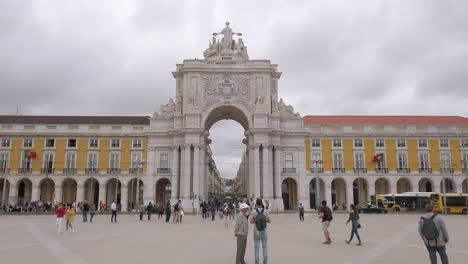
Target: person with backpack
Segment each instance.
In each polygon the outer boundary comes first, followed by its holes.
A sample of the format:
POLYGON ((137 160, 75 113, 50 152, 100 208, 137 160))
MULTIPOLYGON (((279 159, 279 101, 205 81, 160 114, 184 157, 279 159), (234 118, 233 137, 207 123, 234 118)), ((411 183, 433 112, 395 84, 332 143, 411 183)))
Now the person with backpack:
POLYGON ((173 222, 176 223, 180 223, 180 214, 181 200, 179 200, 174 206, 174 217, 173 222))
POLYGON ((322 243, 325 244, 331 244, 332 241, 331 240, 329 232, 329 228, 330 224, 333 219, 332 213, 331 209, 327 206, 327 202, 326 201, 322 201, 322 206, 320 210, 320 214, 319 219, 323 220, 322 221, 322 227, 326 241, 322 243))
POLYGON ((437 257, 436 253, 438 252, 441 258, 442 264, 447 264, 449 263, 445 245, 449 242, 449 237, 447 229, 443 218, 438 216, 437 214, 433 213, 434 207, 429 203, 426 207, 426 214, 420 218, 418 225, 418 230, 420 235, 422 239, 425 244, 429 254, 431 264, 437 264, 437 257))
POLYGON ((259 252, 260 242, 262 243, 263 255, 263 263, 266 264, 268 260, 267 241, 268 241, 267 236, 267 230, 266 232, 267 223, 271 223, 271 219, 270 219, 268 210, 264 209, 263 203, 261 199, 256 199, 255 207, 251 214, 250 223, 255 225, 254 239, 255 251, 255 264, 259 264, 259 252))
POLYGON ((350 244, 355 234, 359 242, 359 243, 355 245, 360 246, 362 245, 360 237, 357 229, 360 228, 359 217, 360 219, 357 209, 354 204, 352 204, 350 205, 351 211, 349 215, 349 218, 346 223, 346 226, 351 220, 352 225, 352 229, 350 237, 350 239, 345 241, 348 244, 350 244))
POLYGON ((299 206, 298 210, 299 208, 299 213, 300 221, 304 221, 304 207, 301 202, 299 206))

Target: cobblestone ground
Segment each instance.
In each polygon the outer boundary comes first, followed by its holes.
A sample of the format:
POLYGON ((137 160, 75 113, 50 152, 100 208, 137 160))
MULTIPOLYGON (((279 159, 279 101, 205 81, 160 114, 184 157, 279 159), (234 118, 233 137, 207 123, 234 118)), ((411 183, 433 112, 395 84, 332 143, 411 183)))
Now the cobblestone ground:
MULTIPOLYGON (((168 224, 153 218, 151 222, 146 221, 140 222, 135 215, 120 215, 117 224, 111 224, 109 215, 96 215, 94 224, 82 223, 78 216, 74 224, 77 232, 59 235, 56 233, 54 216, 1 215, 0 220, 0 263, 71 263, 75 264, 96 263, 196 263, 204 264, 219 263, 234 263, 235 255, 235 240, 233 234, 234 221, 230 222, 229 228, 225 228, 222 221, 203 221, 197 216, 184 216, 184 223, 180 225, 168 224)), ((269 237, 269 263, 287 264, 320 262, 325 263, 393 263, 428 263, 427 253, 417 233, 417 222, 420 216, 415 214, 403 215, 361 215, 361 234, 364 246, 347 245, 344 241, 348 236, 350 227, 345 225, 347 214, 335 214, 331 229, 333 245, 322 245, 323 237, 320 224, 315 214, 306 214, 305 222, 299 222, 296 214, 271 215, 273 223, 268 227, 269 237)), ((451 239, 447 249, 450 263, 468 263, 468 216, 454 216, 445 217, 451 239)), ((246 256, 247 263, 254 263, 253 239, 250 231, 246 256)))

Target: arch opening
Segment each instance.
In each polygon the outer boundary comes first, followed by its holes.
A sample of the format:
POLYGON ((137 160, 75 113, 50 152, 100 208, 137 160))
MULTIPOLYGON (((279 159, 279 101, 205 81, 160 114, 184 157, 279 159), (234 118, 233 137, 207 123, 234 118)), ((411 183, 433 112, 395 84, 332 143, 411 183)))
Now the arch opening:
POLYGON ((164 206, 170 200, 172 188, 171 183, 168 179, 165 178, 157 180, 155 188, 156 188, 155 203, 156 204, 160 206, 164 206))
POLYGON ((49 202, 54 203, 60 197, 55 197, 55 185, 54 181, 49 178, 46 178, 41 181, 39 185, 40 191, 40 200, 45 203, 49 202))
POLYGON ((369 202, 368 189, 368 183, 366 179, 362 178, 358 178, 353 181, 353 204, 358 205, 369 202))
POLYGON ((348 203, 346 193, 346 183, 344 179, 340 178, 334 178, 331 184, 332 198, 332 206, 344 209, 346 209, 348 203))
POLYGON ((144 203, 143 196, 144 185, 142 180, 139 180, 139 185, 137 184, 138 182, 136 178, 134 178, 129 181, 127 186, 128 196, 128 209, 130 210, 134 210, 138 209, 139 204, 136 203, 144 203))
MULTIPOLYGON (((63 195, 62 200, 65 203, 71 203, 76 202, 77 188, 77 183, 74 179, 68 178, 63 181, 62 186, 63 193, 61 194, 63 195)), ((58 197, 56 198, 60 200, 60 197, 58 197)))
POLYGON ((316 177, 309 182, 309 195, 310 205, 310 209, 316 209, 317 207, 317 203, 323 201, 321 200, 325 200, 325 184, 323 180, 321 179, 319 180, 320 184, 319 189, 319 196, 317 192, 317 188, 316 181, 317 183, 316 177))
POLYGON ((5 204, 7 204, 9 203, 10 189, 10 185, 9 181, 4 179, 5 178, 0 178, 0 204, 5 198, 5 204), (5 194, 4 192, 5 190, 5 194))
POLYGON ((443 189, 444 184, 443 183, 445 182, 445 189, 446 193, 456 193, 456 182, 455 184, 454 180, 446 178, 445 181, 442 181, 440 183, 440 191, 442 194, 444 190, 443 189))
POLYGON ((31 203, 32 195, 32 182, 28 179, 21 179, 18 183, 18 199, 17 204, 21 206, 31 203))
POLYGON ((433 184, 431 180, 427 178, 423 178, 419 181, 418 185, 419 189, 419 192, 432 192, 434 191, 433 184))
POLYGON ((411 192, 412 190, 411 182, 406 178, 400 178, 397 182, 397 193, 411 192))
POLYGON ((389 181, 385 178, 380 178, 376 180, 375 185, 375 193, 378 194, 386 194, 390 193, 390 185, 389 181))
POLYGON ((100 198, 102 201, 102 197, 99 197, 99 189, 100 185, 98 181, 96 179, 92 178, 88 179, 87 179, 84 184, 84 191, 85 199, 91 203, 92 203, 96 206, 94 207, 98 207, 100 198))
POLYGON ((113 203, 111 202, 115 201, 117 205, 120 205, 121 199, 121 183, 118 179, 114 178, 107 180, 106 187, 106 203, 108 207, 113 203))
POLYGON ((282 195, 284 207, 285 210, 294 210, 298 208, 298 197, 297 184, 295 180, 291 178, 286 178, 282 183, 282 195))

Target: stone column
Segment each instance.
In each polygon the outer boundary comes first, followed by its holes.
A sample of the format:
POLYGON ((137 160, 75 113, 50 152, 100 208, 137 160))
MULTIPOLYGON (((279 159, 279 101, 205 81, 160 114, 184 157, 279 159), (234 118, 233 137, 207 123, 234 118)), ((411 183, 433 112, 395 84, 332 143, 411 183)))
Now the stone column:
POLYGON ((253 155, 254 179, 254 194, 254 199, 258 198, 262 198, 260 196, 260 176, 261 178, 260 171, 260 153, 259 146, 257 143, 254 147, 253 151, 253 155))
POLYGON ((196 196, 197 194, 197 199, 194 200, 193 204, 195 208, 199 208, 199 204, 197 201, 200 194, 200 169, 201 165, 200 158, 199 152, 200 154, 200 146, 201 145, 197 144, 195 145, 194 146, 193 165, 193 192, 196 196))
POLYGON ((353 189, 353 185, 352 181, 348 182, 347 181, 346 192, 346 198, 347 196, 346 202, 347 202, 346 206, 349 210, 349 205, 352 204, 354 204, 354 198, 353 189))
POLYGON ((309 184, 307 181, 306 174, 306 168, 305 147, 301 146, 302 147, 298 147, 298 161, 295 166, 298 170, 298 193, 299 197, 298 198, 300 203, 302 203, 305 207, 308 203, 310 205, 309 184))
POLYGON ((392 194, 396 194, 397 192, 397 187, 396 182, 390 182, 390 186, 391 192, 392 194))
POLYGON ((122 184, 121 187, 121 211, 123 212, 127 212, 128 210, 128 186, 122 184))
MULTIPOLYGON (((84 193, 84 187, 82 183, 77 183, 77 187, 76 200, 75 202, 81 202, 85 200, 84 193)), ((91 203, 94 201, 89 201, 87 202, 91 203)), ((90 190, 91 192, 93 191, 91 190, 90 190)))
POLYGON ((332 204, 332 196, 331 187, 331 183, 326 183, 324 184, 325 190, 324 189, 325 193, 325 196, 323 200, 326 200, 327 204, 331 209, 333 205, 332 204))
POLYGON ((184 168, 183 179, 184 185, 182 197, 184 199, 189 199, 190 197, 190 186, 191 170, 191 166, 192 162, 191 161, 191 144, 185 144, 184 147, 184 168))
POLYGON ((263 149, 263 194, 263 198, 270 201, 271 204, 273 197, 273 184, 272 165, 272 158, 271 160, 272 154, 271 156, 272 150, 272 146, 265 146, 263 149))
MULTIPOLYGON (((99 187, 99 195, 98 199, 99 203, 101 201, 105 203, 107 203, 106 196, 106 185, 104 184, 100 184, 99 187)), ((98 206, 100 205, 95 205, 98 206)))
POLYGON ((275 176, 274 180, 275 186, 274 185, 275 192, 274 190, 275 200, 275 207, 276 207, 278 211, 284 211, 284 204, 282 198, 282 165, 281 167, 282 161, 282 156, 281 154, 282 150, 280 146, 278 145, 279 146, 275 146, 275 151, 274 156, 275 154, 275 176))
POLYGON ((17 183, 10 183, 9 197, 8 201, 13 205, 17 205, 18 201, 18 187, 17 183))
POLYGON ((56 184, 55 187, 55 201, 52 202, 62 202, 63 198, 63 190, 60 182, 60 185, 56 184))
POLYGON ((31 190, 32 190, 31 194, 32 198, 31 196, 31 201, 39 201, 40 199, 40 190, 39 185, 36 185, 33 181, 32 183, 31 190))
POLYGON ((172 151, 172 161, 171 176, 172 174, 171 181, 171 199, 177 199, 178 197, 179 181, 178 183, 179 165, 179 146, 177 145, 178 146, 173 146, 172 151))

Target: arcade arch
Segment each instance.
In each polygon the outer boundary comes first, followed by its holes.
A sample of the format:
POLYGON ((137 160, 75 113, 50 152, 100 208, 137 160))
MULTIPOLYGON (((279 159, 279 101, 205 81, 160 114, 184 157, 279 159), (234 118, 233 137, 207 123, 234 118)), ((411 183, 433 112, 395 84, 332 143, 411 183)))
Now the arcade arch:
POLYGON ((54 195, 55 193, 55 184, 53 180, 49 178, 45 178, 39 183, 40 195, 40 200, 45 203, 50 202, 54 203, 55 201, 59 199, 59 197, 56 198, 54 195))
POLYGON ((17 204, 19 205, 23 205, 27 203, 29 204, 31 202, 32 196, 31 198, 32 192, 32 182, 28 179, 24 178, 17 182, 18 189, 18 193, 17 198, 18 196, 17 204))
POLYGON ((116 204, 120 204, 121 198, 121 183, 118 179, 114 178, 107 180, 106 187, 106 198, 105 200, 107 205, 111 205, 113 201, 116 201, 116 204))
POLYGON ((69 179, 65 179, 62 184, 63 196, 62 201, 65 203, 71 203, 76 202, 77 188, 77 183, 74 179, 68 178, 69 179))
POLYGON ((331 184, 332 200, 332 202, 330 206, 332 206, 335 204, 340 208, 347 208, 348 205, 346 193, 346 183, 344 179, 340 178, 334 178, 331 184))
POLYGON ((385 178, 380 178, 376 180, 375 185, 375 193, 378 194, 387 194, 391 192, 390 188, 390 184, 388 180, 385 178))
POLYGON ((144 184, 142 180, 139 180, 139 185, 137 184, 138 182, 138 178, 134 178, 129 181, 127 186, 128 196, 128 209, 130 210, 134 210, 138 209, 139 205, 136 203, 142 203, 144 202, 143 197, 144 184))
POLYGON ((353 181, 353 195, 354 201, 352 202, 356 205, 357 205, 369 202, 368 191, 368 183, 366 179, 364 178, 358 178, 353 181))
POLYGON ((400 178, 397 182, 397 193, 411 192, 412 190, 411 181, 406 178, 400 178))
POLYGON ((86 200, 90 203, 94 203, 95 207, 97 208, 99 204, 99 199, 101 199, 101 197, 99 197, 99 189, 100 185, 98 181, 94 178, 90 178, 85 181, 84 186, 84 194, 85 200, 86 200))
POLYGON ((323 180, 321 179, 319 180, 320 184, 319 189, 319 195, 317 198, 317 187, 316 182, 317 182, 316 178, 313 178, 309 183, 309 187, 310 207, 311 209, 315 209, 317 204, 317 199, 323 200, 327 199, 325 197, 325 184, 323 180))
POLYGON ((157 181, 155 186, 156 190, 155 197, 156 197, 155 202, 155 204, 163 205, 167 204, 167 201, 169 201, 171 197, 171 193, 172 189, 171 182, 166 178, 162 178, 157 181))
POLYGON ((462 192, 464 193, 468 193, 468 179, 464 179, 466 180, 463 180, 462 185, 462 190, 463 190, 462 192))
POLYGON ((10 191, 10 183, 9 181, 4 179, 5 178, 0 178, 0 201, 3 201, 4 197, 6 203, 9 203, 10 191), (5 184, 5 189, 4 187, 4 182, 5 184), (5 195, 3 192, 5 190, 5 195))
POLYGON ((294 210, 298 208, 298 193, 297 182, 292 178, 286 178, 282 183, 282 196, 285 210, 294 210))
MULTIPOLYGON (((447 178, 445 179, 446 193, 456 193, 456 184, 454 180, 452 179, 447 178)), ((443 181, 441 181, 440 184, 440 192, 443 193, 443 181)))
POLYGON ((427 178, 423 178, 419 181, 418 185, 419 189, 419 192, 432 192, 434 191, 433 184, 431 180, 427 178))

